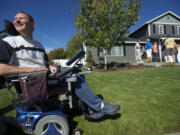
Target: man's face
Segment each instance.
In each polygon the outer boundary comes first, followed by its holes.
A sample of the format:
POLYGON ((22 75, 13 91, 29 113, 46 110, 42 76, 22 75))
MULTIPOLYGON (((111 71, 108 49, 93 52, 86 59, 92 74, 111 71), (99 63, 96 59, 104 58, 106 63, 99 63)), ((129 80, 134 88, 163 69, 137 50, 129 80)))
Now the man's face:
POLYGON ((14 25, 16 29, 19 33, 23 33, 28 34, 33 32, 34 26, 34 22, 32 22, 30 21, 28 16, 25 14, 21 13, 17 13, 15 17, 14 18, 14 25))

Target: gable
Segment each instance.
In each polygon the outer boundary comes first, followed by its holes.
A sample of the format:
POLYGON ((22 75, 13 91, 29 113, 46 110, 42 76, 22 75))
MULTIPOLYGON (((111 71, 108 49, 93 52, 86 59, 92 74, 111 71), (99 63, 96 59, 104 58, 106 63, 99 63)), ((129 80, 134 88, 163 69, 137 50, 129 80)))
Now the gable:
POLYGON ((141 33, 143 33, 142 31, 143 29, 145 33, 144 34, 144 37, 148 37, 147 36, 152 34, 152 32, 154 29, 154 27, 152 26, 164 25, 164 24, 169 28, 166 30, 170 32, 170 34, 174 34, 172 33, 176 34, 177 36, 178 31, 177 33, 177 28, 175 28, 174 33, 171 26, 171 29, 170 26, 171 25, 175 26, 173 27, 179 27, 180 25, 180 16, 177 15, 170 11, 167 12, 147 22, 137 29, 129 34, 128 37, 138 38, 142 37, 139 33, 143 34, 141 33), (146 30, 144 30, 145 25, 146 26, 146 30))
POLYGON ((167 14, 153 21, 152 23, 180 23, 180 19, 176 17, 171 14, 167 14))

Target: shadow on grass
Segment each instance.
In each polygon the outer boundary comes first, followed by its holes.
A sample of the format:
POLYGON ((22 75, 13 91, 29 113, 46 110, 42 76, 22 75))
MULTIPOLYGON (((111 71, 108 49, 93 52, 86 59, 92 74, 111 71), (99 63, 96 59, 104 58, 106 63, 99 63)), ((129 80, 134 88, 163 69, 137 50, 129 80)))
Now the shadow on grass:
POLYGON ((22 130, 20 126, 18 124, 14 117, 6 116, 0 116, 0 120, 6 130, 6 135, 26 135, 22 130))
POLYGON ((68 116, 69 120, 69 123, 71 130, 72 128, 71 132, 77 128, 79 122, 72 120, 75 118, 73 117, 80 116, 82 115, 84 118, 86 120, 90 122, 102 122, 108 119, 115 120, 120 118, 121 116, 121 114, 119 113, 115 115, 112 116, 108 116, 108 115, 98 119, 93 119, 87 116, 88 115, 84 115, 81 113, 83 112, 77 109, 73 109, 67 113, 69 117, 68 116))
POLYGON ((0 121, 1 121, 3 125, 6 130, 6 135, 26 135, 22 130, 21 128, 15 119, 16 119, 15 117, 7 116, 2 116, 5 114, 10 111, 14 109, 12 105, 12 104, 9 105, 2 108, 0 108, 0 121))
POLYGON ((98 119, 85 118, 89 121, 92 122, 100 122, 104 121, 108 119, 115 120, 120 118, 121 116, 121 114, 119 112, 118 114, 111 116, 108 115, 98 119))
POLYGON ((14 109, 12 105, 11 104, 2 108, 0 108, 0 114, 2 115, 14 109))
POLYGON ((79 116, 82 115, 81 111, 80 111, 77 109, 73 109, 71 110, 70 110, 67 112, 69 124, 71 131, 70 129, 70 133, 71 135, 76 128, 77 128, 78 124, 78 122, 73 120, 75 116, 79 116))

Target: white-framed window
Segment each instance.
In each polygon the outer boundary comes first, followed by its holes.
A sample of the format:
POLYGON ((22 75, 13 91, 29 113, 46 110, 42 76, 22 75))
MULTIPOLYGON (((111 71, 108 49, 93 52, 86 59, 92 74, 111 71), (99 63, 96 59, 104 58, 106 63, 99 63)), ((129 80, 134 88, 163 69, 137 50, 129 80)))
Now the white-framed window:
POLYGON ((164 34, 164 25, 159 25, 159 34, 164 34))
POLYGON ((180 35, 180 26, 177 26, 177 34, 180 35))
MULTIPOLYGON (((113 46, 112 48, 108 49, 107 54, 109 56, 124 56, 124 50, 123 45, 119 46, 113 46)), ((104 54, 103 49, 99 49, 99 56, 104 56, 104 54)))

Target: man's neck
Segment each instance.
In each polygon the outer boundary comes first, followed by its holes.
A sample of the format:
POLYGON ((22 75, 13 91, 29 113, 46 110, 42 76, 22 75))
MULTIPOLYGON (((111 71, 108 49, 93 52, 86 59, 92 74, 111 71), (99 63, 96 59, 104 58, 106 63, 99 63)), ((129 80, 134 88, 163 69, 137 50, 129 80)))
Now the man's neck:
POLYGON ((24 37, 24 38, 29 40, 33 40, 33 38, 32 34, 27 34, 21 33, 20 36, 24 37))

